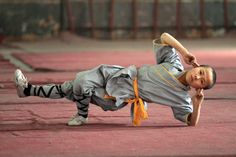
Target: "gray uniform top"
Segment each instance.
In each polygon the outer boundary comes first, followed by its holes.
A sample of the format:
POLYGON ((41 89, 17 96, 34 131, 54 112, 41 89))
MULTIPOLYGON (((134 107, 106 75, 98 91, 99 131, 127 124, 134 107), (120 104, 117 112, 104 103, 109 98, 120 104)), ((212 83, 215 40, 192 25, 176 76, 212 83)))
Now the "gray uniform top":
POLYGON ((184 71, 183 65, 182 65, 179 57, 174 48, 167 46, 162 46, 156 45, 154 48, 154 52, 156 53, 156 57, 157 65, 145 65, 137 68, 133 65, 126 68, 118 66, 105 65, 101 65, 94 69, 77 74, 77 79, 80 78, 78 82, 83 86, 84 93, 86 93, 92 97, 92 103, 100 105, 105 102, 104 95, 107 94, 116 98, 116 101, 114 101, 115 106, 119 108, 123 107, 126 100, 130 98, 134 98, 133 81, 137 76, 138 82, 139 96, 145 101, 169 106, 172 108, 175 118, 183 122, 187 122, 187 117, 192 111, 192 104, 190 95, 188 93, 189 88, 180 83, 176 77, 182 75, 184 71), (81 84, 81 78, 83 79, 81 84))

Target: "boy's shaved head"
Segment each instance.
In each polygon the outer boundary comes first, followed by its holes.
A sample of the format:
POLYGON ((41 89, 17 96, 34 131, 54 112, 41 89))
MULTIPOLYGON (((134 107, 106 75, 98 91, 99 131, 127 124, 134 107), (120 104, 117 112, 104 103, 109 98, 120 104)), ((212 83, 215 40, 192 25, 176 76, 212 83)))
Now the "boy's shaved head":
POLYGON ((186 81, 188 85, 194 88, 199 89, 209 89, 213 87, 216 82, 216 73, 214 69, 208 65, 201 65, 199 66, 194 68, 188 71, 186 75, 186 81))

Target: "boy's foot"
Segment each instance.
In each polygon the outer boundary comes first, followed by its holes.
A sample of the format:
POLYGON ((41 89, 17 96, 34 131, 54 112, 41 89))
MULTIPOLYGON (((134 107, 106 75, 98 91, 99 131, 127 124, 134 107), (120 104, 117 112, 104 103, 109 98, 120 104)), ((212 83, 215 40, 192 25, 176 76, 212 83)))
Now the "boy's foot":
POLYGON ((24 89, 28 87, 28 83, 27 79, 23 74, 21 71, 22 70, 17 69, 15 72, 15 74, 14 79, 17 91, 18 96, 21 97, 26 97, 26 95, 24 93, 24 89))
POLYGON ((77 114, 75 115, 69 120, 67 124, 70 126, 76 126, 80 125, 85 124, 88 122, 88 118, 85 118, 77 114))

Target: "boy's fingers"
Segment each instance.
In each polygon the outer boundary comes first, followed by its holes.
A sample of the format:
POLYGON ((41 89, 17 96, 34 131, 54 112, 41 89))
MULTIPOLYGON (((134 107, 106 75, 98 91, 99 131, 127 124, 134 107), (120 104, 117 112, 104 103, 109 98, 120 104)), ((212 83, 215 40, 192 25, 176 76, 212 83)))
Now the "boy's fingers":
POLYGON ((196 62, 192 62, 192 66, 195 67, 199 67, 200 65, 196 62))
POLYGON ((199 93, 203 93, 203 89, 201 89, 200 88, 199 93))
POLYGON ((195 89, 196 91, 196 93, 202 93, 203 91, 203 89, 195 89))
POLYGON ((198 97, 199 96, 203 96, 203 89, 198 89, 197 92, 198 97))

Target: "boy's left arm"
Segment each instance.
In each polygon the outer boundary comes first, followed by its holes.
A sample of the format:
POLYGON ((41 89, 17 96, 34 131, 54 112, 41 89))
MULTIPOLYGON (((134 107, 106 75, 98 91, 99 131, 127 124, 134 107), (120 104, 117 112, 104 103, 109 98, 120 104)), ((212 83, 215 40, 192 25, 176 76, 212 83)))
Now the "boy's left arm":
POLYGON ((203 90, 201 89, 199 89, 196 94, 192 97, 193 108, 193 112, 191 113, 189 119, 190 117, 189 121, 190 120, 189 126, 196 126, 199 120, 201 107, 202 103, 204 99, 204 97, 203 90))
POLYGON ((171 46, 177 50, 178 50, 178 51, 182 56, 186 64, 192 65, 193 67, 197 67, 200 65, 197 62, 196 57, 191 53, 176 39, 171 35, 168 33, 162 33, 161 37, 159 38, 161 38, 161 42, 164 44, 170 45, 171 46))

